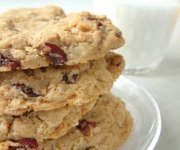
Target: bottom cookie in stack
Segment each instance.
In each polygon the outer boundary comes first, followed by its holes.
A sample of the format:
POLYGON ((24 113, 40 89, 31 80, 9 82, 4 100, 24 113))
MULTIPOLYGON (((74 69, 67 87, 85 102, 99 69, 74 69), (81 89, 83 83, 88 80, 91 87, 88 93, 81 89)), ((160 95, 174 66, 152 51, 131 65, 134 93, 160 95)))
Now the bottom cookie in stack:
POLYGON ((92 110, 86 114, 76 127, 72 128, 67 134, 56 140, 46 140, 43 142, 38 142, 37 143, 38 139, 27 138, 25 137, 18 141, 11 140, 2 142, 0 144, 0 150, 113 150, 117 148, 123 144, 128 137, 131 131, 133 123, 130 113, 126 109, 125 104, 119 99, 110 94, 105 94, 99 98, 96 104, 92 110))

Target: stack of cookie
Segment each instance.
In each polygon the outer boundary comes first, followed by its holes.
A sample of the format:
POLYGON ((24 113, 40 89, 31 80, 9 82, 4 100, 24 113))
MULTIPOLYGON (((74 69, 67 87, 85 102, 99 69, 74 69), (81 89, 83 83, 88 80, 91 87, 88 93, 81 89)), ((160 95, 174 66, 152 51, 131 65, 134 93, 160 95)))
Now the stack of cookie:
POLYGON ((60 8, 55 6, 45 6, 47 7, 32 9, 18 9, 10 10, 0 15, 0 107, 0 150, 84 150, 97 149, 104 150, 115 149, 125 141, 129 134, 132 124, 132 120, 123 102, 113 96, 108 92, 124 68, 124 62, 123 57, 110 51, 123 45, 124 41, 120 31, 112 24, 110 20, 103 16, 96 16, 87 12, 65 15, 64 11, 60 8))

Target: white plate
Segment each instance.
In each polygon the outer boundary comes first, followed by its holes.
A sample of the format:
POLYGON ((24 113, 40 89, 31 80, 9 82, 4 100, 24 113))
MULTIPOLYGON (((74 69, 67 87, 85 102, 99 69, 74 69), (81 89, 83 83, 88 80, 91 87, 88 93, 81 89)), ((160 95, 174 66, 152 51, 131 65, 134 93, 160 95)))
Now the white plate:
POLYGON ((117 150, 153 150, 157 142, 160 135, 161 129, 161 118, 159 109, 154 99, 146 90, 142 88, 137 86, 133 83, 124 77, 120 77, 115 83, 112 89, 113 94, 116 96, 121 98, 126 104, 128 110, 130 111, 134 121, 134 126, 132 132, 132 133, 127 141, 124 146, 117 150))

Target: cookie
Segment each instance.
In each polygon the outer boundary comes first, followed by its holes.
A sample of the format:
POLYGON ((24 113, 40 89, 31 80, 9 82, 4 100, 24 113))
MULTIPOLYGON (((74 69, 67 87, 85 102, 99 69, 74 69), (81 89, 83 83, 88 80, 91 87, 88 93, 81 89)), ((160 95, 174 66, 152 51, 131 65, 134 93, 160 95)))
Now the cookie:
POLYGON ((0 23, 0 72, 7 71, 18 69, 34 69, 51 65, 57 66, 62 65, 73 65, 81 63, 86 63, 90 60, 95 60, 105 56, 109 50, 118 48, 124 44, 124 40, 120 31, 113 25, 109 19, 104 16, 97 16, 86 12, 70 14, 66 16, 61 8, 54 6, 45 6, 47 7, 32 9, 16 9, 8 11, 0 15, 0 23))
POLYGON ((110 94, 106 94, 99 98, 94 108, 86 115, 84 117, 79 123, 76 127, 71 130, 64 136, 56 140, 47 140, 43 142, 38 142, 38 140, 31 138, 25 138, 18 141, 5 141, 0 143, 1 150, 13 150, 18 148, 22 148, 22 150, 25 146, 28 150, 36 150, 34 149, 43 150, 52 150, 50 149, 57 150, 114 150, 123 144, 126 140, 130 134, 132 127, 133 122, 129 112, 126 109, 124 103, 120 99, 115 97, 110 94))
POLYGON ((79 120, 81 119, 83 115, 84 115, 91 110, 96 102, 96 100, 95 100, 91 102, 80 106, 70 106, 68 105, 59 109, 47 111, 43 111, 35 112, 31 111, 24 114, 20 116, 16 116, 4 115, 0 116, 0 141, 11 139, 18 140, 24 137, 31 138, 35 138, 39 140, 37 141, 42 141, 46 139, 56 139, 66 134, 68 130, 77 125, 79 120))
POLYGON ((81 105, 89 102, 95 99, 100 95, 107 92, 112 87, 113 83, 122 71, 124 67, 124 61, 122 56, 113 53, 109 53, 105 58, 102 58, 95 61, 91 61, 86 64, 81 64, 72 66, 58 67, 51 67, 43 68, 32 70, 18 71, 6 72, 0 73, 0 115, 4 114, 8 114, 17 116, 31 110, 36 111, 57 109, 66 105, 81 105))

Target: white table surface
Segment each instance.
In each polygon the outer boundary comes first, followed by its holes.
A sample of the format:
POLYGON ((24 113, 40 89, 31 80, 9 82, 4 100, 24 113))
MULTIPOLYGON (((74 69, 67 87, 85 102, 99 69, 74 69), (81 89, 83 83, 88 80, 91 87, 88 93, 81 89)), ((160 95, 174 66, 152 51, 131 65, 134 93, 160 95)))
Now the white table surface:
MULTIPOLYGON (((126 76, 137 84, 142 86, 145 88, 153 95, 157 102, 162 116, 162 130, 160 138, 155 149, 158 150, 180 150, 180 94, 180 43, 179 46, 172 46, 169 50, 164 60, 159 67, 155 70, 149 73, 143 75, 135 76, 126 76)), ((74 0, 76 1, 68 0, 42 0, 44 1, 38 0, 39 1, 31 0, 27 1, 23 0, 7 0, 0 3, 0 11, 3 11, 9 8, 16 7, 26 6, 27 7, 34 6, 38 6, 48 4, 53 4, 51 3, 57 4, 63 7, 68 12, 84 10, 92 10, 92 1, 90 0, 85 1, 81 0, 74 0)), ((180 39, 179 35, 175 35, 176 42, 180 39)))

